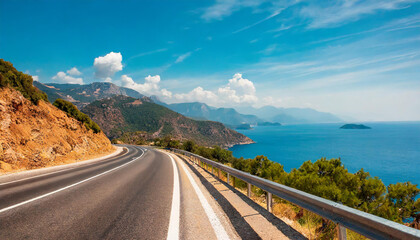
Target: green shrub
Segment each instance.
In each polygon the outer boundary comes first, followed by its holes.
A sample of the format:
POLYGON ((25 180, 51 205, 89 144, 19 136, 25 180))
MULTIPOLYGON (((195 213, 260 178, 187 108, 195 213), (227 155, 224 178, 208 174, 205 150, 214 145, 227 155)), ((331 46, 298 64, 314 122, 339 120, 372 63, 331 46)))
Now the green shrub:
POLYGON ((85 125, 87 129, 91 129, 95 132, 93 133, 97 133, 101 132, 101 131, 100 127, 85 114, 79 111, 76 106, 69 102, 62 99, 56 99, 53 105, 65 112, 70 116, 81 122, 85 125))
POLYGON ((0 88, 5 87, 10 87, 15 89, 22 93, 22 95, 33 103, 38 105, 39 100, 43 100, 48 102, 48 96, 43 92, 39 90, 33 86, 33 80, 31 76, 16 70, 11 63, 0 59, 0 88))
MULTIPOLYGON (((299 168, 293 170, 289 173, 285 172, 281 164, 271 161, 266 157, 261 155, 251 159, 237 158, 233 156, 231 151, 215 146, 211 148, 200 146, 191 141, 185 141, 180 147, 191 152, 212 160, 228 165, 236 169, 307 192, 351 207, 397 222, 401 223, 405 220, 418 217, 420 213, 420 198, 418 198, 420 191, 418 185, 408 182, 404 183, 390 184, 387 188, 378 177, 373 177, 362 169, 355 173, 350 173, 346 167, 342 164, 341 159, 330 159, 322 158, 314 162, 308 161, 304 162, 299 168)), ((326 239, 330 239, 329 234, 333 233, 335 224, 323 222, 323 227, 322 234, 326 239)), ((241 188, 246 188, 246 183, 236 180, 236 186, 241 188)))

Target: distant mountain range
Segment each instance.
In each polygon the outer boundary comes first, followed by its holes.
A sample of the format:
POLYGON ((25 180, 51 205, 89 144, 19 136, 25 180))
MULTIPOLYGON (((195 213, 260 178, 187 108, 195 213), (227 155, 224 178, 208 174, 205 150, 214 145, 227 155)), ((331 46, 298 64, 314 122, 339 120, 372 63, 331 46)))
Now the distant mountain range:
MULTIPOLYGON (((208 106, 207 104, 198 102, 169 104, 162 102, 157 96, 151 96, 152 101, 158 104, 188 117, 198 120, 205 120, 218 121, 232 128, 238 128, 245 129, 255 125, 274 125, 279 123, 284 124, 324 123, 343 122, 340 118, 332 114, 318 111, 308 108, 278 108, 271 106, 267 106, 259 108, 248 107, 226 108, 219 108, 208 106)), ((144 97, 144 95, 132 89, 121 87, 111 83, 101 82, 97 82, 86 85, 49 83, 45 84, 34 81, 34 86, 48 94, 49 101, 53 101, 58 98, 62 98, 73 103, 81 109, 93 101, 118 95, 122 95, 140 99, 144 97)))
POLYGON ((238 113, 235 109, 231 108, 217 108, 206 105, 208 104, 198 102, 186 103, 181 103, 167 104, 160 101, 155 97, 151 97, 155 102, 172 110, 179 113, 192 118, 200 120, 208 120, 221 122, 226 125, 231 126, 238 126, 243 124, 256 125, 265 121, 261 119, 254 115, 250 115, 242 114, 238 113))
POLYGON ((195 119, 218 121, 223 123, 228 126, 236 128, 243 128, 244 124, 265 126, 270 125, 276 125, 276 123, 287 124, 321 123, 329 123, 342 122, 342 120, 336 116, 330 113, 321 112, 308 108, 278 108, 271 106, 267 106, 260 108, 247 107, 229 108, 217 108, 209 106, 207 104, 198 102, 186 103, 181 103, 167 104, 159 100, 156 96, 151 96, 154 102, 167 107, 174 111, 195 119))
POLYGON ((272 122, 278 122, 284 124, 294 124, 317 123, 330 123, 343 122, 343 120, 333 114, 324 112, 320 112, 310 108, 278 108, 271 106, 265 106, 260 108, 246 107, 237 108, 238 112, 255 115, 262 119, 272 122))
POLYGON ((217 145, 222 146, 231 146, 231 145, 252 143, 253 141, 244 135, 228 128, 219 122, 207 121, 199 121, 188 118, 163 106, 153 103, 151 99, 147 97, 138 99, 120 95, 95 101, 83 108, 82 111, 89 115, 111 139, 117 138, 123 135, 132 134, 138 134, 137 131, 143 131, 147 133, 146 138, 152 139, 169 135, 179 140, 184 140, 191 139, 199 144, 209 146, 217 145))
POLYGON ((33 83, 35 87, 48 94, 49 101, 54 102, 56 98, 61 98, 65 100, 69 101, 76 105, 80 109, 87 105, 93 101, 117 95, 122 95, 131 97, 136 98, 140 98, 144 97, 144 95, 134 90, 128 88, 120 87, 112 83, 104 82, 96 82, 89 84, 85 85, 73 84, 66 84, 48 83, 44 84, 35 80, 33 83))

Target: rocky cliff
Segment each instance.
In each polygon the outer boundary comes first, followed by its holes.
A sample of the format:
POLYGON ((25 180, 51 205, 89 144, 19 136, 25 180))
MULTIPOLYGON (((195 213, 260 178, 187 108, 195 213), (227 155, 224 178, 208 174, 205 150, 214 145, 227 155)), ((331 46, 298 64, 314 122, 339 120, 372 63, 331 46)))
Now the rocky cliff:
POLYGON ((0 90, 0 173, 17 170, 30 169, 67 163, 102 155, 112 152, 114 149, 109 140, 102 132, 98 133, 94 133, 86 128, 82 123, 71 117, 51 104, 42 100, 36 105, 24 97, 20 92, 8 87, 2 87, 0 90))

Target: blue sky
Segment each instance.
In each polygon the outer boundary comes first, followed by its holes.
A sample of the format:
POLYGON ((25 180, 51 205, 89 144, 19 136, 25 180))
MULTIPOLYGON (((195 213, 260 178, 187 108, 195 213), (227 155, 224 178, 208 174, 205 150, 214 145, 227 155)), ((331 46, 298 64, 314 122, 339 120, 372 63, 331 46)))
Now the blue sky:
POLYGON ((0 58, 10 61, 19 69, 32 75, 41 82, 80 83, 86 84, 97 81, 108 81, 137 90, 148 95, 156 95, 168 102, 201 101, 213 106, 230 107, 248 105, 256 106, 271 105, 282 107, 308 107, 363 121, 420 120, 420 1, 410 0, 269 1, 258 0, 182 1, 28 1, 0 0, 0 58))

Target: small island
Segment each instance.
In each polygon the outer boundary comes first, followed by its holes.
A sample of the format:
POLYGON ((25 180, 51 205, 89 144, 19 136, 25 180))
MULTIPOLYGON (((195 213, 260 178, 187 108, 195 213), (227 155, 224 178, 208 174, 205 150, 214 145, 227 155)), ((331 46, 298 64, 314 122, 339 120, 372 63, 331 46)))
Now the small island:
POLYGON ((371 129, 371 127, 366 126, 362 124, 346 124, 342 126, 341 125, 340 129, 371 129))
POLYGON ((281 126, 281 124, 277 122, 258 122, 257 125, 260 126, 281 126))

